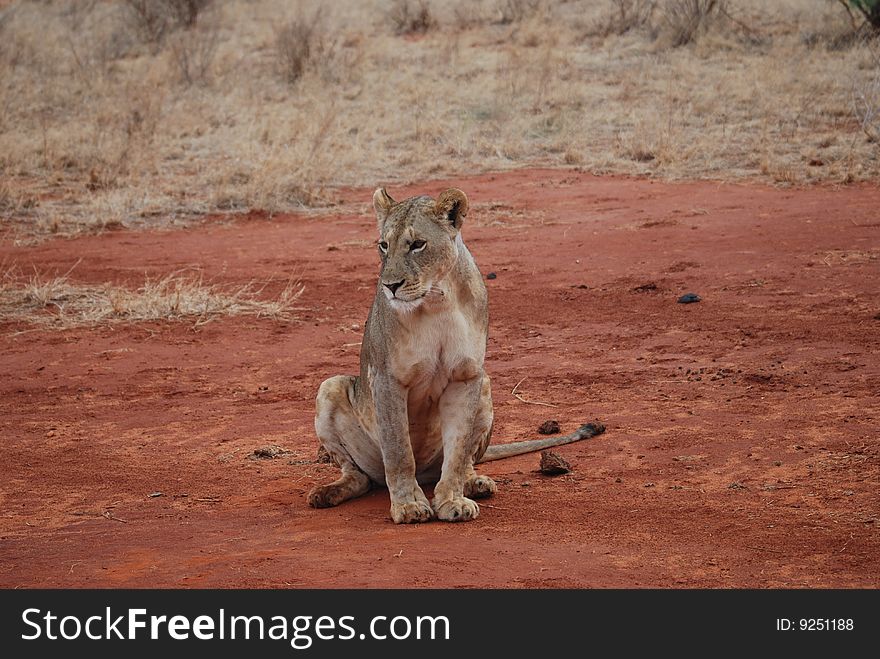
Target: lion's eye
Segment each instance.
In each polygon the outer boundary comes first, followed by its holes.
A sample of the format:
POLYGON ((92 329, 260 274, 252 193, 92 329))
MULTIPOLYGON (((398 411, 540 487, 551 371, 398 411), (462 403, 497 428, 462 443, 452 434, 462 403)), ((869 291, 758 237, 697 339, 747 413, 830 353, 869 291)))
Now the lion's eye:
POLYGON ((386 253, 388 249, 388 243, 384 241, 382 241, 377 244, 379 248, 382 253, 386 253))
POLYGON ((426 245, 426 241, 422 240, 415 240, 410 245, 410 252, 416 252, 420 251, 424 249, 426 245))

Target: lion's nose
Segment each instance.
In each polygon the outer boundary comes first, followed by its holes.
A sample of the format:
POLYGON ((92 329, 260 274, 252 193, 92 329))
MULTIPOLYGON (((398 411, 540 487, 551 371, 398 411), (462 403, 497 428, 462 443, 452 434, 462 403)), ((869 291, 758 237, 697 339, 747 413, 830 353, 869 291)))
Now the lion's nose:
POLYGON ((402 281, 391 283, 383 283, 385 287, 389 289, 393 295, 395 294, 397 289, 403 285, 405 280, 400 280, 402 281))

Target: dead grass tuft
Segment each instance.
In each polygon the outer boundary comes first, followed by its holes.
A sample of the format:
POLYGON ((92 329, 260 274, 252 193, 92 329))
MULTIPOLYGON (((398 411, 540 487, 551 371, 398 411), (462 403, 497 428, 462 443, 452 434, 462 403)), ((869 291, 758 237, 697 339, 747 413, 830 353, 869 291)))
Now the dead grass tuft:
POLYGON ((325 49, 325 40, 320 28, 321 13, 317 12, 311 17, 301 16, 294 18, 277 32, 275 43, 280 72, 283 80, 291 84, 296 83, 314 63, 325 49))
POLYGON ((395 33, 399 35, 423 34, 437 26, 437 21, 432 12, 428 0, 394 0, 387 15, 395 33))
POLYGON ((520 23, 534 17, 542 8, 542 0, 497 0, 498 23, 503 25, 520 23))
POLYGON ((216 26, 210 25, 192 29, 185 33, 177 33, 170 41, 170 54, 180 82, 187 86, 195 84, 207 84, 210 79, 210 72, 216 53, 219 34, 216 26))
POLYGON ((129 20, 141 38, 147 43, 158 44, 162 42, 168 34, 180 28, 189 29, 194 27, 200 14, 211 4, 213 0, 124 0, 129 20))
POLYGON ((36 273, 24 279, 15 270, 7 270, 0 283, 0 322, 25 322, 57 329, 117 322, 167 321, 194 319, 197 326, 219 317, 247 315, 283 320, 289 319, 294 309, 293 304, 303 292, 302 283, 290 281, 274 299, 262 299, 261 294, 266 286, 253 283, 235 288, 205 283, 200 273, 191 274, 176 272, 157 279, 147 278, 143 286, 135 290, 108 284, 93 285, 73 283, 68 275, 47 277, 36 273))
POLYGON ((620 36, 629 32, 645 28, 652 29, 652 20, 656 6, 656 0, 612 0, 608 13, 595 23, 589 31, 589 35, 607 36, 613 34, 620 36))
POLYGON ((661 8, 661 23, 671 46, 678 47, 692 43, 697 37, 708 29, 713 21, 717 20, 725 11, 725 0, 665 0, 661 8))

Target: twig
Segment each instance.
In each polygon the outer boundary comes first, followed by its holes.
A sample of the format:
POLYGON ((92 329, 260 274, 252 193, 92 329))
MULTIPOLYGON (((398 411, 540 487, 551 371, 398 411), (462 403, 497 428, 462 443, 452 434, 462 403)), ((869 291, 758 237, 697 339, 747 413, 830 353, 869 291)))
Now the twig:
POLYGON ((756 31, 747 24, 731 15, 723 5, 720 8, 721 13, 727 18, 738 25, 751 35, 757 35, 756 31))
POLYGON ((117 517, 113 515, 110 511, 106 511, 101 515, 104 517, 108 519, 109 520, 117 521, 123 523, 128 523, 128 521, 117 517))
POLYGON ((559 406, 554 404, 538 401, 532 401, 524 399, 523 397, 516 393, 517 389, 528 376, 524 377, 516 384, 511 392, 512 395, 519 400, 524 403, 537 405, 549 407, 554 408, 559 406))
POLYGON ((848 14, 854 31, 858 31, 859 27, 856 22, 856 19, 849 6, 846 0, 837 0, 844 8, 848 14))

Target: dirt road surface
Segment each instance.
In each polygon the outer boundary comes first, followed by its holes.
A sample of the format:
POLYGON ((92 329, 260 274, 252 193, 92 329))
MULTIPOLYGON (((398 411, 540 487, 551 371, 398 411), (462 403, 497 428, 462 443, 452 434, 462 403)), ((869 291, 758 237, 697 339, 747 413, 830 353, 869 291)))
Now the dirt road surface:
POLYGON ((378 264, 369 190, 345 191, 346 212, 336 215, 251 216, 178 231, 124 232, 18 247, 8 235, 0 241, 0 260, 45 273, 68 272, 76 282, 113 282, 134 287, 178 268, 201 267, 207 280, 224 285, 275 279, 264 294, 275 294, 292 274, 307 285, 294 321, 247 318, 108 326, 58 331, 17 324, 2 325, 0 369, 0 587, 880 587, 880 188, 866 186, 775 189, 759 186, 601 178, 568 171, 526 170, 389 189, 396 198, 459 186, 473 204, 463 234, 487 279, 492 312, 487 367, 494 384, 496 442, 535 437, 542 421, 557 418, 565 433, 594 418, 608 425, 606 435, 557 450, 574 466, 568 476, 542 477, 537 454, 484 465, 500 487, 474 523, 395 526, 388 517, 388 493, 381 489, 332 510, 311 510, 304 500, 310 487, 336 477, 333 466, 314 463, 313 395, 328 375, 356 372, 362 327, 374 290, 378 264), (290 451, 272 459, 250 459, 252 451, 271 444, 290 451), (699 304, 676 304, 681 294, 700 294, 699 304))

